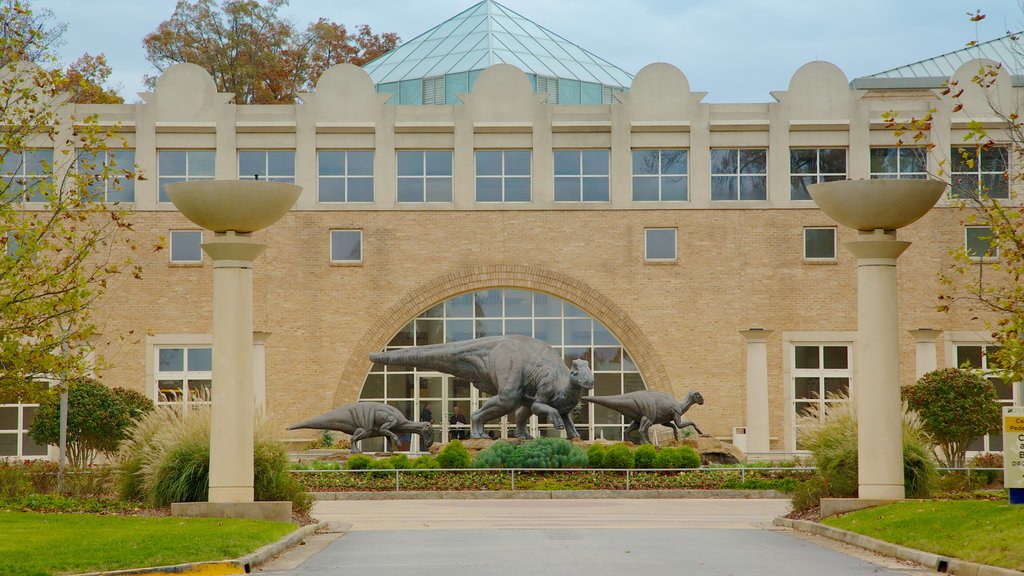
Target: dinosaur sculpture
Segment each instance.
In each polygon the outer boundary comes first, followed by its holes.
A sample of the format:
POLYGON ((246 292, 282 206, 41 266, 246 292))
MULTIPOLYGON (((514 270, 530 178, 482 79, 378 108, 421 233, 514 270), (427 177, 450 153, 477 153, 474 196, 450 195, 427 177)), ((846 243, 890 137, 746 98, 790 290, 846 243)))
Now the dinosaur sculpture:
POLYGON ((689 426, 694 428, 698 434, 703 434, 696 424, 690 420, 682 419, 682 415, 694 404, 701 405, 705 402, 700 392, 690 391, 682 402, 676 402, 674 398, 665 392, 642 390, 614 396, 594 396, 582 397, 583 401, 601 405, 616 411, 633 420, 625 432, 625 437, 634 431, 639 431, 642 442, 650 445, 649 428, 655 424, 662 424, 672 428, 675 439, 679 440, 679 430, 689 426))
POLYGON ((408 366, 447 373, 470 381, 479 390, 492 395, 471 417, 471 438, 488 438, 484 431, 484 424, 516 411, 516 437, 530 439, 525 427, 531 413, 543 416, 557 429, 565 429, 569 439, 580 437, 569 417, 584 391, 593 388, 594 378, 587 361, 579 359, 573 360, 571 369, 566 366, 560 354, 543 341, 525 336, 512 335, 484 337, 472 340, 421 346, 370 354, 369 359, 378 364, 408 366))
POLYGON ((429 422, 411 422, 396 408, 387 404, 368 402, 358 402, 342 406, 306 421, 290 426, 287 430, 302 429, 322 429, 342 431, 351 435, 351 449, 353 453, 360 452, 358 441, 362 439, 383 436, 390 438, 394 444, 399 442, 396 433, 415 433, 421 436, 421 449, 427 449, 433 442, 433 430, 429 422))

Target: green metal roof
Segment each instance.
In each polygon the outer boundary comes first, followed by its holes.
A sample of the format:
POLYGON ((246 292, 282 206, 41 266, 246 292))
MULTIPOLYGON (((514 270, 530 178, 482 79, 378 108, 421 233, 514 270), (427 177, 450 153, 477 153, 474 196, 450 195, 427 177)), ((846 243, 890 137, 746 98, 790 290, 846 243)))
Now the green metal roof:
POLYGON ((1024 67, 1021 60, 1024 48, 1018 41, 1019 34, 1009 34, 999 38, 970 46, 935 57, 854 79, 851 83, 851 87, 859 89, 882 88, 933 88, 943 86, 962 64, 980 58, 987 58, 1003 64, 1014 79, 1014 84, 1020 84, 1019 78, 1024 72, 1024 67))
POLYGON ((363 66, 376 84, 413 80, 484 69, 494 64, 503 63, 514 65, 528 74, 628 88, 634 76, 492 0, 484 0, 380 57, 363 66))

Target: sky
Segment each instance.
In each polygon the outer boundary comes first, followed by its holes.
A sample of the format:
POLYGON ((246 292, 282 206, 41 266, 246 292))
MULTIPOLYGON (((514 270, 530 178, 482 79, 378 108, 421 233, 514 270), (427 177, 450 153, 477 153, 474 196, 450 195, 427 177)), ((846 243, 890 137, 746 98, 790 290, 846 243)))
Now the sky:
MULTIPOLYGON (((771 102, 770 91, 786 90, 792 74, 807 61, 826 60, 836 64, 851 79, 955 51, 971 40, 986 41, 1024 28, 1024 11, 1016 0, 973 0, 969 3, 953 0, 498 0, 504 6, 633 74, 649 63, 672 63, 687 76, 692 90, 708 92, 705 102, 771 102), (979 10, 988 17, 977 23, 970 22, 967 14, 979 10)), ((58 55, 66 64, 84 53, 104 53, 113 70, 112 82, 128 103, 139 101, 137 93, 143 91, 143 77, 157 72, 146 59, 141 39, 173 14, 175 0, 32 0, 32 6, 50 9, 68 28, 58 55)), ((321 17, 343 24, 350 30, 367 23, 374 32, 396 32, 405 42, 475 4, 475 0, 292 0, 281 12, 301 28, 321 17)))

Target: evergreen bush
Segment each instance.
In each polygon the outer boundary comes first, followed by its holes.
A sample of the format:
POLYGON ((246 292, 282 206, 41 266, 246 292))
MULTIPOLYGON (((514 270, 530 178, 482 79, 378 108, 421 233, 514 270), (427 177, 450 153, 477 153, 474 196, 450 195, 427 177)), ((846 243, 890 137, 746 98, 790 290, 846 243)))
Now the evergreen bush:
POLYGON ((442 468, 448 469, 467 468, 471 465, 471 458, 467 450, 460 440, 456 439, 448 443, 438 454, 437 459, 442 468))
POLYGON ((608 448, 604 457, 603 468, 626 469, 634 468, 635 463, 633 453, 625 443, 617 443, 608 448))
POLYGON ((592 444, 587 448, 588 466, 592 468, 600 468, 604 467, 604 461, 607 450, 603 444, 592 444))
POLYGON ((514 443, 505 441, 497 441, 489 447, 481 451, 474 457, 472 466, 475 468, 508 468, 517 467, 517 462, 520 460, 522 451, 520 446, 514 443))
POLYGON ((346 462, 346 469, 351 470, 363 470, 371 468, 374 462, 374 459, 364 454, 357 454, 350 457, 346 462))
POLYGON ((423 455, 412 461, 412 467, 418 469, 433 469, 440 468, 440 464, 435 457, 428 455, 423 455))
POLYGON ((647 444, 637 447, 634 451, 634 463, 636 468, 652 468, 657 454, 657 450, 652 445, 647 444))
POLYGON ((586 467, 588 460, 587 454, 580 447, 565 439, 541 437, 523 444, 517 460, 514 467, 521 468, 579 468, 586 467))

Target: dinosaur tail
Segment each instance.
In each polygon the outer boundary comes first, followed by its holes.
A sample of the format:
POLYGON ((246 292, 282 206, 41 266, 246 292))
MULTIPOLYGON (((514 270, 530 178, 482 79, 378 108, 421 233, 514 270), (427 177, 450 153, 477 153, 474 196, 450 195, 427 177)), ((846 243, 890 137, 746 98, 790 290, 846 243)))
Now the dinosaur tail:
POLYGON ((583 396, 580 401, 589 402, 610 408, 614 408, 622 405, 622 399, 618 396, 583 396))
POLYGON ((370 353, 369 358, 372 362, 387 365, 407 366, 421 369, 445 371, 450 369, 452 350, 450 344, 444 344, 431 345, 381 352, 370 353))
POLYGON ((288 427, 287 430, 304 429, 334 429, 331 428, 329 419, 325 417, 327 415, 321 415, 288 427))

